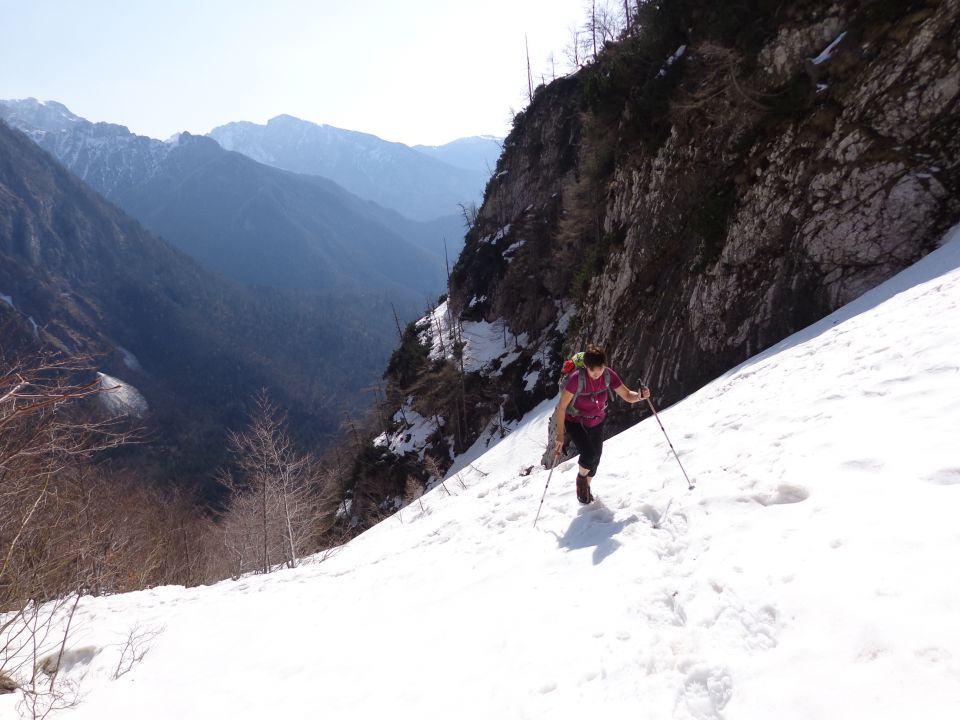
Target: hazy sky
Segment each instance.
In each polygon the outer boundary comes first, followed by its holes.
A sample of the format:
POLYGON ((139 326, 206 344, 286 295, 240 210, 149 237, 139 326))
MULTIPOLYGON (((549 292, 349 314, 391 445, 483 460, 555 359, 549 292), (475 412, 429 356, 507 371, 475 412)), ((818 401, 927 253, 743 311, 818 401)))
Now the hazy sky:
POLYGON ((526 105, 526 67, 524 36, 528 37, 534 74, 551 74, 548 58, 553 51, 558 75, 567 68, 563 50, 569 44, 571 27, 585 23, 585 0, 162 0, 0 0, 0 99, 32 97, 62 102, 83 118, 121 123, 135 132, 163 139, 182 129, 199 134, 232 120, 262 122, 283 112, 315 122, 371 133, 407 144, 441 144, 462 136, 507 133, 511 113, 526 105))

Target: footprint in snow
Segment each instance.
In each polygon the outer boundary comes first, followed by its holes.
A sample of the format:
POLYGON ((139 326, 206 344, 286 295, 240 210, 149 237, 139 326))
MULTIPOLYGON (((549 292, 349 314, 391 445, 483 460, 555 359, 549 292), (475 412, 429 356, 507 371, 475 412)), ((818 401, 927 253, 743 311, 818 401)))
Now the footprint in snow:
POLYGON ((732 678, 728 669, 724 667, 699 664, 692 667, 688 672, 678 696, 676 706, 678 710, 685 709, 688 713, 679 715, 701 720, 723 720, 722 711, 732 698, 733 690, 732 678))
POLYGON ((841 465, 845 468, 853 470, 861 470, 867 472, 877 472, 883 469, 884 464, 880 459, 866 458, 863 458, 846 461, 841 465))
POLYGON ((751 495, 751 499, 764 506, 799 503, 809 498, 810 493, 807 489, 800 486, 787 484, 780 484, 775 491, 751 495))
POLYGON ((924 478, 928 482, 936 485, 947 486, 960 484, 960 467, 946 468, 938 471, 924 478))
POLYGON ((683 606, 678 597, 678 592, 674 592, 669 596, 668 601, 672 614, 672 624, 678 627, 682 627, 686 625, 687 621, 687 616, 683 606))
POLYGON ((899 376, 901 377, 890 378, 881 382, 882 385, 896 385, 911 382, 915 378, 912 376, 899 376))
POLYGON ((663 509, 659 510, 648 504, 642 504, 639 508, 641 514, 648 520, 651 525, 656 525, 659 521, 663 513, 663 509))

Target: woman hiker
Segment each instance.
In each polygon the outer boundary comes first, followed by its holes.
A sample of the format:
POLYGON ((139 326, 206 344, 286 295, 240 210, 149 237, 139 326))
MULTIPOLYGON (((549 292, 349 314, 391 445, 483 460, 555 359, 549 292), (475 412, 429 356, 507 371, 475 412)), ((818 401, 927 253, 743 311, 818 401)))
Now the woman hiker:
POLYGON ((614 392, 627 402, 634 403, 650 397, 650 388, 642 387, 639 392, 627 388, 615 371, 607 367, 607 358, 603 349, 591 344, 582 355, 582 366, 570 373, 563 384, 556 412, 556 456, 560 457, 565 441, 565 434, 567 430, 580 455, 578 460, 579 468, 576 484, 577 499, 585 505, 593 501, 589 485, 596 474, 602 450, 607 398, 614 392))

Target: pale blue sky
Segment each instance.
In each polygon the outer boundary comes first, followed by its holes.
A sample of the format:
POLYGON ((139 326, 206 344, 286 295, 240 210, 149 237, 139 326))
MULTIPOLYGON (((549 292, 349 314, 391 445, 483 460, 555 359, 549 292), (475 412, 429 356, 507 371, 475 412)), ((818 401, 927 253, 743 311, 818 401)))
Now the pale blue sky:
POLYGON ((134 132, 164 139, 180 129, 200 134, 228 121, 247 120, 261 123, 281 112, 406 143, 441 144, 461 136, 507 133, 511 113, 526 105, 526 65, 523 36, 528 35, 534 73, 549 72, 547 57, 554 52, 558 75, 566 66, 562 50, 570 41, 570 28, 586 20, 585 0, 339 0, 0 0, 0 99, 32 97, 60 101, 82 117, 125 124, 134 132))

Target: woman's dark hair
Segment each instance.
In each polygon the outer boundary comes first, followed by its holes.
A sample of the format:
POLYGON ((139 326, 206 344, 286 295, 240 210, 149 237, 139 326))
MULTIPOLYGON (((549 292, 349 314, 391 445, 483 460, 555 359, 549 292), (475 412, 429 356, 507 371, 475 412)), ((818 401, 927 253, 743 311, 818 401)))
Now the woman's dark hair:
POLYGON ((607 357, 605 351, 599 347, 593 344, 589 344, 584 352, 583 359, 584 366, 588 368, 598 368, 606 366, 607 362, 607 357))

